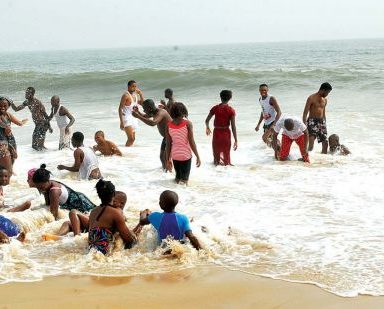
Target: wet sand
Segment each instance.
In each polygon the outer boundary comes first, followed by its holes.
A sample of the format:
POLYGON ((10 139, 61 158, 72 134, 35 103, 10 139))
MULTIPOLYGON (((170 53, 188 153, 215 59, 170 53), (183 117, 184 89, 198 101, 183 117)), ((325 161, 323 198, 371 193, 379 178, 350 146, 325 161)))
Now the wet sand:
POLYGON ((361 296, 353 298, 343 298, 324 291, 314 285, 292 283, 264 278, 226 269, 209 267, 186 270, 170 273, 129 277, 62 276, 56 277, 50 277, 38 282, 24 283, 13 283, 0 285, 0 308, 126 308, 130 307, 151 308, 249 308, 374 308, 384 308, 384 297, 361 296))

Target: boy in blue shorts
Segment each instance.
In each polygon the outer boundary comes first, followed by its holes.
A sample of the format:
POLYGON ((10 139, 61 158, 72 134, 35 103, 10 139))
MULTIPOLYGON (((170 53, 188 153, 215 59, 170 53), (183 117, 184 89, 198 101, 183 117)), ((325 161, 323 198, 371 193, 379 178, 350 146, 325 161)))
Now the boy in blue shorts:
POLYGON ((188 218, 185 215, 175 212, 175 208, 178 202, 178 196, 176 192, 168 190, 164 190, 160 195, 159 202, 160 208, 165 212, 151 212, 147 209, 140 212, 140 225, 145 225, 152 224, 157 231, 158 232, 159 242, 171 236, 173 239, 182 241, 185 235, 189 239, 193 247, 198 250, 202 248, 198 240, 194 235, 190 227, 188 218))

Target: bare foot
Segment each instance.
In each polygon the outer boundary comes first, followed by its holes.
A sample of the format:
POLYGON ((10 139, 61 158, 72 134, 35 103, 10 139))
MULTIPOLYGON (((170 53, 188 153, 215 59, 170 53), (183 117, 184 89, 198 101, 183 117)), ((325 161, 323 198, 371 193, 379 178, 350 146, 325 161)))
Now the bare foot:
POLYGON ((9 238, 4 232, 0 231, 0 244, 4 244, 9 243, 9 238))
POLYGON ((21 242, 23 243, 25 241, 26 237, 26 233, 22 232, 17 236, 17 237, 16 239, 21 242))

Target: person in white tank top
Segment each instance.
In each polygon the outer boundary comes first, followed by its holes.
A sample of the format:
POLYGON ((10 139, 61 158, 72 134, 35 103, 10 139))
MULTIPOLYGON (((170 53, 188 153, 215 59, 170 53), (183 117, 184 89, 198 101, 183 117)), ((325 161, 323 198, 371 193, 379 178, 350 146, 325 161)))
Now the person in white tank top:
POLYGON ((268 95, 268 89, 269 91, 268 85, 264 84, 259 85, 259 90, 261 97, 258 99, 262 109, 259 120, 255 129, 258 132, 261 124, 264 119, 264 126, 263 124, 264 133, 262 136, 263 141, 270 147, 272 146, 273 128, 274 126, 279 119, 281 115, 281 111, 278 103, 275 97, 268 95))
POLYGON ((138 105, 142 105, 144 99, 143 95, 141 91, 137 86, 136 82, 131 79, 128 83, 127 91, 124 92, 121 98, 118 111, 120 120, 120 129, 125 131, 127 138, 126 147, 132 146, 135 140, 135 132, 138 127, 138 120, 132 116, 132 111, 138 107, 138 105))
POLYGON ((71 131, 71 127, 75 121, 74 117, 70 113, 65 107, 60 104, 60 98, 56 95, 51 98, 51 113, 49 119, 55 117, 60 133, 59 146, 59 150, 66 148, 70 148, 71 131), (70 119, 68 124, 67 119, 70 119))
POLYGON ((76 148, 74 152, 74 156, 75 160, 73 166, 58 165, 57 168, 60 170, 67 170, 73 172, 79 172, 79 179, 88 180, 95 179, 99 179, 102 177, 99 168, 97 157, 91 148, 87 147, 84 147, 83 143, 84 139, 84 135, 80 132, 75 132, 72 137, 72 145, 76 148))

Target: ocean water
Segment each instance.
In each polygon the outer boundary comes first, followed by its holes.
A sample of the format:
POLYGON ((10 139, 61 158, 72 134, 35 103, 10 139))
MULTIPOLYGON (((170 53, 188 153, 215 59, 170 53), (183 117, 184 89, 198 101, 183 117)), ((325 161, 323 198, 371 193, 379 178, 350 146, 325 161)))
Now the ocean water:
POLYGON ((359 294, 384 295, 383 244, 384 198, 383 187, 384 123, 384 40, 359 40, 323 42, 250 44, 236 45, 72 51, 0 53, 0 94, 8 95, 17 103, 22 103, 26 86, 36 87, 36 97, 42 100, 48 110, 51 95, 57 94, 76 118, 74 128, 86 134, 85 144, 92 147, 94 131, 104 130, 107 138, 121 146, 124 157, 99 157, 102 174, 129 196, 125 211, 129 227, 135 227, 141 209, 158 210, 158 197, 164 189, 176 190, 180 199, 177 210, 191 217, 193 231, 205 247, 202 252, 174 243, 169 244, 179 256, 174 259, 164 259, 156 245, 156 235, 151 227, 144 227, 138 246, 131 250, 122 250, 119 242, 111 256, 106 257, 94 252, 87 253, 87 235, 76 237, 70 235, 58 241, 43 241, 41 234, 56 232, 68 216, 63 210, 61 220, 54 221, 36 190, 27 188, 26 171, 45 162, 56 178, 84 193, 98 204, 94 181, 80 183, 74 175, 56 170, 57 164, 73 162, 72 150, 58 151, 58 130, 53 122, 54 133, 47 135, 47 152, 37 153, 30 148, 33 126, 29 111, 11 112, 20 119, 29 118, 27 126, 12 128, 19 146, 19 157, 14 166, 16 174, 4 189, 9 205, 33 197, 32 211, 4 215, 17 221, 27 233, 27 241, 24 245, 16 241, 0 246, 0 283, 39 280, 46 276, 69 273, 120 276, 160 272, 206 265, 219 265, 236 270, 283 280, 312 283, 340 296, 355 296, 359 294), (203 163, 200 168, 192 167, 189 187, 175 185, 172 181, 174 175, 162 173, 158 156, 161 140, 156 128, 141 124, 134 148, 124 148, 125 134, 120 130, 117 111, 120 97, 130 79, 136 80, 146 97, 159 101, 165 88, 173 87, 176 99, 187 104, 194 127, 196 143, 203 163), (284 114, 301 116, 306 100, 325 81, 331 82, 334 89, 329 96, 327 110, 328 133, 338 133, 341 140, 353 153, 348 157, 321 155, 318 143, 310 155, 312 163, 306 166, 296 161, 299 156, 298 148, 293 145, 290 162, 275 162, 272 151, 261 142, 261 134, 254 131, 260 113, 258 87, 260 83, 270 84, 270 93, 276 97, 284 114), (219 101, 219 91, 230 88, 233 92, 232 106, 236 109, 239 149, 231 154, 234 167, 216 167, 212 165, 211 138, 205 136, 204 120, 211 106, 219 101))

